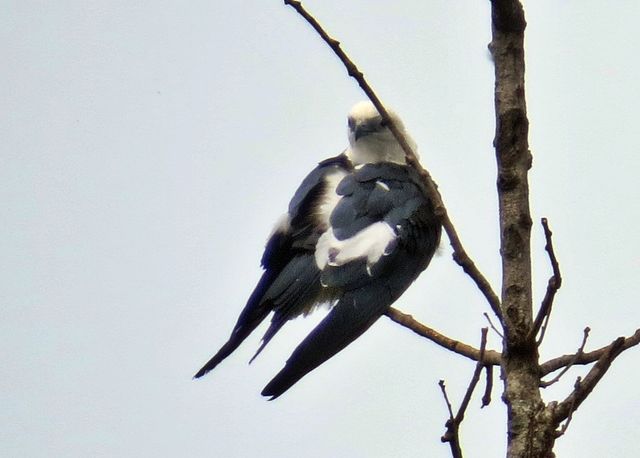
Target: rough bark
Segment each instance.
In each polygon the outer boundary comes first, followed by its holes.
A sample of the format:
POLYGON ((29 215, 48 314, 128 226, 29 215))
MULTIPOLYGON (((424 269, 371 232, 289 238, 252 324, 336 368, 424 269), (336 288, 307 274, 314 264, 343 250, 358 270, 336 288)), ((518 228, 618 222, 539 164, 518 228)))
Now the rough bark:
POLYGON ((505 387, 503 398, 508 408, 508 443, 507 456, 511 458, 538 457, 551 457, 554 440, 553 416, 546 409, 540 393, 540 381, 539 358, 535 337, 530 334, 532 326, 532 301, 530 239, 532 222, 529 207, 528 171, 532 160, 528 145, 528 121, 526 111, 525 91, 524 34, 526 23, 522 6, 518 0, 492 0, 492 40, 490 47, 495 67, 495 97, 496 131, 494 143, 498 168, 497 181, 501 238, 502 276, 502 306, 505 323, 502 374, 505 387))

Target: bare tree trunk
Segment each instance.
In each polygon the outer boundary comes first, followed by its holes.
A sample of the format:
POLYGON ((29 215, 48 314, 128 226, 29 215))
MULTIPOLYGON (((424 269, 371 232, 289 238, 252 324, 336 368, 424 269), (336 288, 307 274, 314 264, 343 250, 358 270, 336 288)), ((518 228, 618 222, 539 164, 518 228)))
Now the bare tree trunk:
POLYGON ((552 418, 546 410, 540 394, 540 382, 539 357, 535 337, 532 333, 532 300, 530 238, 532 222, 529 209, 528 171, 531 166, 531 156, 528 146, 528 121, 526 111, 524 76, 525 70, 523 41, 526 23, 522 6, 518 0, 492 0, 492 41, 490 46, 495 66, 495 95, 496 133, 494 141, 498 171, 497 180, 501 237, 502 277, 502 307, 505 324, 505 335, 503 345, 502 375, 505 386, 503 398, 508 407, 508 457, 553 457, 554 430, 552 418))

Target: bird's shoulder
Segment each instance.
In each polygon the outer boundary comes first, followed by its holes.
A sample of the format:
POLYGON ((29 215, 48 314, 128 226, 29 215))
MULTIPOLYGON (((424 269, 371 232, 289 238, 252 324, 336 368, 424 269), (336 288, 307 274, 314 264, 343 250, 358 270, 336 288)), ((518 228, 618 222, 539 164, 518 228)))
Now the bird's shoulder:
POLYGON ((361 166, 341 181, 335 192, 342 197, 331 216, 331 226, 339 239, 351 237, 366 227, 379 221, 383 221, 394 227, 410 217, 421 207, 430 207, 430 202, 421 179, 415 170, 411 166, 386 162, 361 166))
POLYGON ((323 213, 331 213, 331 202, 327 202, 327 196, 334 195, 335 188, 341 180, 354 169, 346 154, 342 154, 323 160, 306 176, 298 187, 289 204, 288 211, 276 225, 267 242, 261 263, 266 268, 279 264, 285 263, 300 250, 313 250, 318 237, 325 230, 328 223, 328 215, 324 218, 323 213))
POLYGON ((326 180, 329 175, 336 174, 346 174, 352 171, 353 167, 346 155, 344 153, 321 161, 303 180, 297 189, 289 204, 288 213, 292 219, 303 211, 304 207, 312 205, 321 197, 326 180))

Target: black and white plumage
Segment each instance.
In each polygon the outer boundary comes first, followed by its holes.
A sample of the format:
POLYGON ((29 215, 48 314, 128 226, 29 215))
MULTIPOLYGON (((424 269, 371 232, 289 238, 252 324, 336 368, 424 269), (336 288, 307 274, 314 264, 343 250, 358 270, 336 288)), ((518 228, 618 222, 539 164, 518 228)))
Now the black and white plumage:
MULTIPOLYGON (((278 397, 309 372, 337 353, 367 330, 398 298, 428 265, 439 243, 441 228, 420 177, 413 167, 406 165, 404 153, 371 102, 361 102, 354 106, 349 115, 349 147, 342 155, 322 161, 304 180, 290 202, 288 212, 278 223, 267 243, 261 262, 265 270, 239 317, 229 339, 194 377, 199 378, 211 370, 236 349, 253 330, 272 312, 271 323, 254 358, 287 321, 300 315, 310 313, 318 304, 327 303, 333 304, 331 311, 294 351, 284 367, 262 391, 263 396, 278 397)), ((404 132, 403 124, 395 114, 391 113, 394 123, 404 132)))

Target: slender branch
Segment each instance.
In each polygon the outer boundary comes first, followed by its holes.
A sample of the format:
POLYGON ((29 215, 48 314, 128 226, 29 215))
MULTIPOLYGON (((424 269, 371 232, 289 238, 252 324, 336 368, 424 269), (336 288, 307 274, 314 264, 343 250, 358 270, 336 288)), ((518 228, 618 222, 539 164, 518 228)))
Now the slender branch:
MULTIPOLYGON (((539 346, 541 345, 544 339, 551 315, 550 312, 545 314, 544 319, 540 328, 540 335, 536 341, 536 345, 539 346)), ((532 339, 535 335, 532 334, 532 339)))
POLYGON ((488 322, 493 331, 501 338, 502 338, 503 340, 504 336, 494 325, 489 315, 485 312, 483 314, 488 322))
POLYGON ((471 380, 457 413, 454 417, 446 391, 444 381, 441 379, 439 383, 449 410, 449 418, 445 425, 447 429, 440 441, 450 443, 451 452, 454 458, 462 457, 459 438, 459 429, 460 425, 464 419, 464 416, 470 402, 471 397, 479 380, 483 367, 485 367, 483 360, 487 342, 487 338, 488 328, 482 328, 482 333, 480 351, 480 357, 477 363, 471 380))
POLYGON ((472 279, 483 294, 500 323, 504 323, 499 299, 487 279, 480 271, 466 252, 445 207, 436 185, 427 170, 422 167, 418 161, 416 155, 389 115, 381 101, 366 80, 363 74, 342 49, 339 41, 329 36, 320 24, 302 5, 301 1, 291 0, 284 0, 284 4, 290 6, 308 22, 333 51, 344 65, 349 75, 355 79, 361 88, 374 105, 405 152, 407 163, 415 167, 424 180, 431 198, 434 204, 434 208, 449 239, 453 252, 453 259, 472 279))
POLYGON ((530 338, 534 338, 542 328, 541 334, 537 344, 541 345, 551 313, 554 299, 557 292, 560 288, 562 283, 562 279, 559 264, 555 254, 552 239, 552 232, 549 228, 547 219, 542 217, 541 222, 543 227, 546 241, 545 248, 548 254, 552 269, 552 276, 549 278, 545 295, 542 301, 541 306, 530 331, 530 338))
MULTIPOLYGON (((565 434, 571 422, 576 407, 575 404, 575 399, 573 399, 570 404, 568 413, 567 418, 565 422, 562 426, 558 432, 557 430, 554 436, 559 437, 565 434)), ((582 377, 578 376, 574 384, 574 390, 578 390, 582 381, 582 377)))
POLYGON ((453 426, 455 423, 451 404, 447 394, 444 380, 439 380, 439 385, 449 412, 449 418, 446 423, 447 430, 441 438, 441 442, 449 442, 450 447, 453 458, 463 458, 462 450, 461 449, 458 434, 458 428, 453 426))
POLYGON ((554 410, 554 419, 557 425, 574 413, 587 397, 606 373, 615 359, 623 352, 626 339, 623 337, 619 337, 608 346, 596 363, 587 374, 584 379, 577 383, 574 390, 567 398, 556 406, 554 410))
MULTIPOLYGON (((540 367, 541 375, 546 375, 570 364, 575 365, 584 365, 592 363, 600 359, 609 349, 611 345, 609 345, 587 353, 564 355, 550 360, 544 363, 540 367)), ((640 344, 640 329, 637 329, 634 334, 626 338, 621 337, 624 341, 621 348, 621 352, 640 344)))
MULTIPOLYGON (((417 334, 428 339, 446 349, 475 361, 479 361, 481 353, 480 350, 459 341, 450 338, 427 326, 417 321, 410 315, 402 312, 394 308, 390 308, 386 313, 386 316, 393 321, 411 330, 417 334)), ((501 354, 494 350, 485 350, 484 359, 484 365, 500 365, 501 354)))
POLYGON ((451 403, 448 397, 444 380, 439 380, 438 384, 440 387, 447 407, 449 415, 449 419, 452 421, 454 420, 454 416, 451 403))
POLYGON ((567 364, 559 374, 549 381, 542 381, 541 379, 540 386, 544 388, 552 385, 560 380, 563 375, 570 370, 579 356, 583 354, 586 343, 589 335, 590 329, 589 327, 586 327, 583 332, 583 339, 581 344, 575 355, 574 359, 568 364, 567 364))
POLYGON ((493 367, 489 365, 485 365, 486 377, 486 383, 484 395, 483 394, 481 409, 491 404, 491 395, 493 387, 493 367))
POLYGON ((457 414, 455 418, 456 425, 458 425, 463 421, 465 413, 474 390, 479 380, 484 364, 484 356, 486 348, 488 328, 481 328, 481 335, 480 358, 478 361, 471 380, 457 414))

